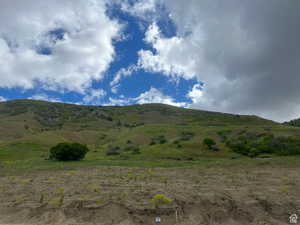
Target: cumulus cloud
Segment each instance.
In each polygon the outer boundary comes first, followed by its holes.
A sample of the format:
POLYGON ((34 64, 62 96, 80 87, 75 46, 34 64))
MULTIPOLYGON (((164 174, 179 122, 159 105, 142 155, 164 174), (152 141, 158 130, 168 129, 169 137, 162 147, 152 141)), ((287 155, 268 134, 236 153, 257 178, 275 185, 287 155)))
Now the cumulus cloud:
POLYGON ((94 103, 102 99, 106 94, 106 92, 104 90, 100 89, 91 89, 87 95, 83 98, 83 103, 87 104, 92 103, 94 103))
POLYGON ((0 4, 0 87, 4 88, 21 87, 27 89, 36 87, 38 85, 46 89, 55 90, 63 90, 74 91, 82 93, 90 86, 93 80, 99 80, 103 78, 103 73, 107 70, 115 55, 113 40, 117 38, 120 33, 121 25, 115 21, 110 19, 106 14, 106 4, 105 0, 80 0, 76 1, 68 0, 41 1, 29 0, 2 0, 0 4))
POLYGON ((115 0, 113 2, 119 5, 122 10, 133 15, 138 16, 145 19, 149 19, 155 16, 155 10, 157 7, 159 3, 157 0, 137 0, 133 1, 129 0, 115 0))
POLYGON ((165 95, 160 91, 157 89, 152 87, 147 91, 141 94, 137 97, 133 99, 136 103, 141 104, 155 103, 159 103, 171 105, 175 106, 182 107, 186 106, 186 103, 180 102, 176 102, 172 97, 165 95))
POLYGON ((169 76, 178 77, 183 77, 186 79, 190 79, 195 77, 196 73, 196 62, 195 55, 190 50, 190 45, 182 38, 176 37, 168 38, 164 38, 161 33, 157 25, 154 22, 148 29, 145 35, 145 41, 149 44, 155 49, 155 53, 149 50, 139 50, 139 57, 138 66, 150 72, 158 72, 163 73, 169 76))
POLYGON ((170 38, 163 37, 155 25, 151 25, 146 34, 146 41, 152 45, 155 51, 140 51, 140 63, 146 70, 161 72, 169 76, 181 76, 186 79, 193 78, 206 83, 202 91, 192 90, 189 94, 193 102, 192 107, 228 112, 256 114, 280 121, 286 120, 300 116, 300 95, 299 88, 300 78, 299 74, 300 68, 300 31, 297 26, 300 19, 300 2, 276 0, 264 1, 258 0, 248 1, 230 0, 226 1, 218 0, 214 1, 206 0, 201 1, 197 0, 183 1, 177 0, 156 1, 163 3, 171 15, 177 29, 177 36, 170 38))
POLYGON ((158 103, 171 105, 179 107, 185 107, 189 106, 186 103, 182 102, 178 102, 170 96, 164 94, 159 90, 155 88, 151 87, 149 90, 142 93, 139 96, 130 98, 126 98, 125 96, 121 95, 117 98, 109 98, 109 102, 103 105, 119 105, 138 104, 143 104, 158 103))
POLYGON ((112 88, 112 92, 116 94, 118 91, 118 87, 119 89, 121 79, 125 78, 123 77, 128 77, 132 75, 132 73, 138 70, 140 68, 136 65, 131 65, 127 68, 121 68, 116 74, 114 78, 110 83, 110 85, 112 88))
POLYGON ((3 102, 8 100, 2 96, 0 96, 0 102, 3 102))
POLYGON ((117 105, 122 106, 127 105, 132 103, 130 98, 126 98, 123 96, 119 96, 119 98, 115 98, 109 97, 109 102, 102 105, 107 106, 113 106, 117 105))
POLYGON ((192 89, 192 90, 188 92, 187 97, 191 99, 192 103, 197 103, 201 101, 202 100, 203 90, 201 85, 199 84, 195 84, 192 89))
POLYGON ((36 94, 28 98, 29 99, 35 100, 39 100, 53 102, 63 102, 58 98, 51 97, 44 93, 38 93, 40 94, 36 94))

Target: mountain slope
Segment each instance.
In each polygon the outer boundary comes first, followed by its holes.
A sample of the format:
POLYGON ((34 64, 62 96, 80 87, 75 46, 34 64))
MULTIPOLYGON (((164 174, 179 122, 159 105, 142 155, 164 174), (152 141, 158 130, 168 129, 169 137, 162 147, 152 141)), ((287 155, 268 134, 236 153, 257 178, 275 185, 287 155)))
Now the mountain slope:
POLYGON ((253 116, 246 116, 181 108, 160 104, 152 104, 125 106, 84 106, 60 103, 52 103, 43 101, 25 100, 17 100, 0 103, 0 160, 7 158, 13 151, 15 159, 30 157, 46 157, 48 149, 59 142, 68 141, 76 141, 86 144, 93 150, 88 156, 93 157, 103 157, 108 148, 119 149, 123 158, 137 158, 141 157, 149 159, 164 158, 189 159, 206 155, 224 156, 230 152, 224 144, 224 139, 242 132, 272 132, 279 135, 292 135, 298 132, 298 129, 285 127, 272 121, 253 116), (212 153, 206 151, 201 141, 206 137, 210 137, 215 139, 222 151, 212 153), (140 154, 132 154, 131 149, 139 148, 140 154))

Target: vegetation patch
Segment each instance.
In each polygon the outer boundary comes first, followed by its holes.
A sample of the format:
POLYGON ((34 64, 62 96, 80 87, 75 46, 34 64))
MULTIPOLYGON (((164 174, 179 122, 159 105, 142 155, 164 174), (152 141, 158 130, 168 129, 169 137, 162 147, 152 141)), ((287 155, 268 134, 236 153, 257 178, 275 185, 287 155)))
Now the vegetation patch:
POLYGON ((219 150, 217 146, 216 147, 216 143, 213 139, 209 138, 205 138, 203 141, 203 144, 208 147, 208 149, 216 151, 219 150))
POLYGON ((53 160, 64 161, 75 161, 82 160, 85 156, 88 151, 89 151, 88 146, 77 143, 61 143, 55 146, 50 149, 50 154, 49 159, 53 160))
POLYGON ((153 137, 149 145, 162 144, 164 144, 168 142, 165 136, 163 135, 159 135, 161 136, 153 137))
POLYGON ((162 194, 157 194, 151 199, 150 203, 151 201, 151 204, 153 204, 155 208, 158 208, 169 205, 170 204, 174 201, 173 200, 162 194))
POLYGON ((227 146, 231 148, 234 152, 251 157, 256 157, 260 155, 267 154, 272 154, 284 156, 293 155, 300 155, 300 140, 298 137, 294 136, 287 137, 283 136, 279 136, 277 137, 272 134, 268 133, 259 133, 249 132, 234 138, 227 142, 227 146))

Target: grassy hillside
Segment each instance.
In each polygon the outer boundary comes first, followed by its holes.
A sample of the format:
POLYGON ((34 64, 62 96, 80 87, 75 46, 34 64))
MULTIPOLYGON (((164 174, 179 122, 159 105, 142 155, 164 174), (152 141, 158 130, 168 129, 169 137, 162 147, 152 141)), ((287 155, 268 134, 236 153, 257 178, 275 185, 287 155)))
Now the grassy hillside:
POLYGON ((152 104, 125 106, 83 106, 68 104, 28 100, 18 100, 0 103, 0 161, 43 159, 47 157, 49 148, 57 143, 67 141, 74 141, 89 145, 91 149, 86 159, 117 159, 148 160, 159 159, 196 160, 205 157, 231 157, 232 152, 225 144, 228 139, 247 133, 271 133, 278 136, 294 136, 300 134, 300 128, 286 126, 255 116, 246 116, 179 108, 161 104, 152 104), (213 138, 217 143, 219 151, 211 151, 201 143, 205 137, 213 138), (107 156, 107 151, 119 153, 107 156))
POLYGON ((300 127, 300 119, 296 119, 289 121, 284 123, 284 124, 289 126, 300 127))

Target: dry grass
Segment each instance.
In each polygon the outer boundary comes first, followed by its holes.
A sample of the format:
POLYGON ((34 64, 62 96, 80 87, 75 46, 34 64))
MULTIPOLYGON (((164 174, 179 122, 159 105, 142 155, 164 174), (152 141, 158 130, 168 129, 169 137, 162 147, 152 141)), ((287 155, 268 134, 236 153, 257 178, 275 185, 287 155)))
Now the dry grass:
MULTIPOLYGON (((122 219, 124 225, 128 219, 134 224, 139 224, 137 218, 147 224, 151 224, 150 219, 157 213, 162 215, 166 224, 173 224, 175 219, 173 212, 177 213, 177 224, 220 224, 258 224, 264 220, 268 224, 286 224, 288 215, 300 209, 300 204, 297 200, 300 195, 300 167, 286 167, 263 165, 259 167, 249 165, 241 166, 236 165, 228 167, 207 167, 157 168, 101 167, 56 171, 35 172, 24 175, 1 177, 0 208, 0 215, 6 218, 4 214, 7 208, 13 209, 17 212, 24 207, 31 209, 30 213, 22 215, 29 221, 36 221, 43 222, 44 215, 58 209, 64 215, 61 224, 71 220, 69 213, 65 214, 69 209, 77 210, 78 218, 82 218, 83 214, 94 212, 101 213, 97 216, 86 220, 84 224, 95 221, 100 225, 101 218, 110 217, 113 212, 122 219), (158 193, 170 199, 169 204, 164 204, 155 208, 151 201, 158 193), (132 213, 129 217, 123 215, 124 210, 132 213), (110 207, 118 207, 112 212, 108 211, 110 207), (101 211, 102 206, 108 210, 101 211), (33 217, 28 217, 31 212, 33 217)), ((19 222, 17 218, 12 222, 19 222)))

